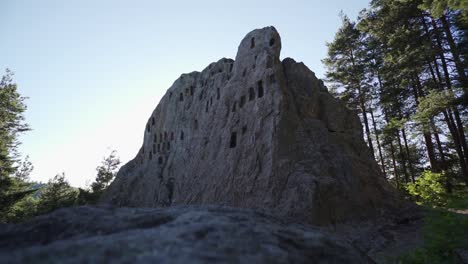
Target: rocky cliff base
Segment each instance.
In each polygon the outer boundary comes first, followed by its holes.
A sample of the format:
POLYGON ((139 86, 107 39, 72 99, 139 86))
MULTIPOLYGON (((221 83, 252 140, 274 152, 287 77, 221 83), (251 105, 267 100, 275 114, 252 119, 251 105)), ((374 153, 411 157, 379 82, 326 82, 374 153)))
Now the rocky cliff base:
POLYGON ((382 228, 372 228, 361 223, 358 228, 340 227, 340 235, 324 229, 290 223, 258 211, 215 206, 180 206, 162 209, 91 207, 81 207, 61 209, 47 215, 41 216, 22 224, 0 226, 0 263, 171 263, 376 263, 382 263, 392 254, 396 254, 403 243, 408 250, 408 237, 414 237, 414 229, 410 223, 395 225, 388 224, 382 228))

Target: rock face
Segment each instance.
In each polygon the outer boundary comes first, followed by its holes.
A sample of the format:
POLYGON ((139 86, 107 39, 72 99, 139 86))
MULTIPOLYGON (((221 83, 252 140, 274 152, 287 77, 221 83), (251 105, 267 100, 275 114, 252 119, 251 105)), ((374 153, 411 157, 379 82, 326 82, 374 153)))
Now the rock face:
POLYGON ((195 72, 181 75, 168 90, 149 118, 145 130, 143 145, 134 159, 123 166, 103 198, 103 202, 121 206, 138 206, 153 207, 195 204, 212 204, 261 209, 308 224, 329 224, 362 219, 377 215, 383 210, 396 207, 398 203, 393 191, 383 178, 377 165, 363 139, 362 130, 357 114, 349 110, 329 94, 326 88, 305 65, 288 58, 280 62, 281 39, 274 27, 268 27, 250 32, 242 41, 235 60, 223 59, 211 64, 201 72, 195 72))
POLYGON ((174 207, 164 209, 104 208, 83 207, 62 209, 18 225, 0 226, 0 263, 184 263, 353 263, 374 263, 347 242, 319 229, 296 224, 288 225, 272 216, 248 210, 210 206, 174 207))

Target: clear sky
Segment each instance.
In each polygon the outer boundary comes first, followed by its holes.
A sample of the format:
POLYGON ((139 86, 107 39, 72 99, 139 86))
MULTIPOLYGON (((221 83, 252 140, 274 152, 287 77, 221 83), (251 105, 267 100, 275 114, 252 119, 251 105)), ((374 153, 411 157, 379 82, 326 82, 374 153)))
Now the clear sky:
POLYGON ((360 10, 367 7, 368 0, 288 0, 182 1, 166 0, 162 1, 72 0, 68 1, 58 0, 0 0, 0 69, 9 68, 15 72, 15 78, 21 94, 28 97, 26 119, 33 129, 19 138, 23 143, 20 148, 23 155, 29 155, 35 167, 31 179, 44 182, 63 171, 73 186, 84 186, 96 176, 95 168, 111 149, 117 150, 122 161, 126 162, 134 157, 142 143, 146 120, 165 92, 180 74, 195 71, 200 71, 210 63, 223 57, 234 58, 241 39, 251 30, 271 25, 275 26, 282 38, 282 58, 290 57, 303 62, 321 78, 325 70, 320 61, 326 54, 325 43, 331 41, 340 23, 339 14, 340 10, 354 19, 360 10))

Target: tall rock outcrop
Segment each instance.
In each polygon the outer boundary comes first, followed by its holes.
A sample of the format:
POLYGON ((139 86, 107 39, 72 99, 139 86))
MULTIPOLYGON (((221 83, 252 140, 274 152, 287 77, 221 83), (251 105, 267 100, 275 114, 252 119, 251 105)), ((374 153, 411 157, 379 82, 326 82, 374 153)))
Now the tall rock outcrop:
POLYGON ((122 167, 103 198, 103 202, 121 206, 136 206, 155 207, 188 204, 212 204, 261 209, 305 223, 314 224, 328 224, 360 219, 378 215, 381 211, 396 207, 398 202, 395 193, 383 178, 377 165, 363 139, 362 129, 358 116, 329 94, 326 88, 305 65, 288 58, 280 62, 281 39, 274 27, 268 27, 250 32, 242 41, 235 60, 223 59, 211 64, 201 72, 195 72, 181 75, 168 90, 149 118, 145 130, 143 145, 135 158, 122 167))

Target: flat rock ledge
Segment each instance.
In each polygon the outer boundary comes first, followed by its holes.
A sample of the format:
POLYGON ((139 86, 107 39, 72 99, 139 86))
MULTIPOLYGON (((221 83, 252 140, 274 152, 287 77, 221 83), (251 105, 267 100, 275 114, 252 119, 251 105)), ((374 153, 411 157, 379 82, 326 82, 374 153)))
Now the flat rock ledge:
POLYGON ((229 207, 211 206, 182 206, 160 209, 93 207, 80 207, 60 209, 50 214, 35 218, 28 222, 15 225, 0 225, 0 263, 224 263, 374 263, 356 248, 344 240, 319 228, 287 223, 271 215, 247 209, 237 209, 229 207))

